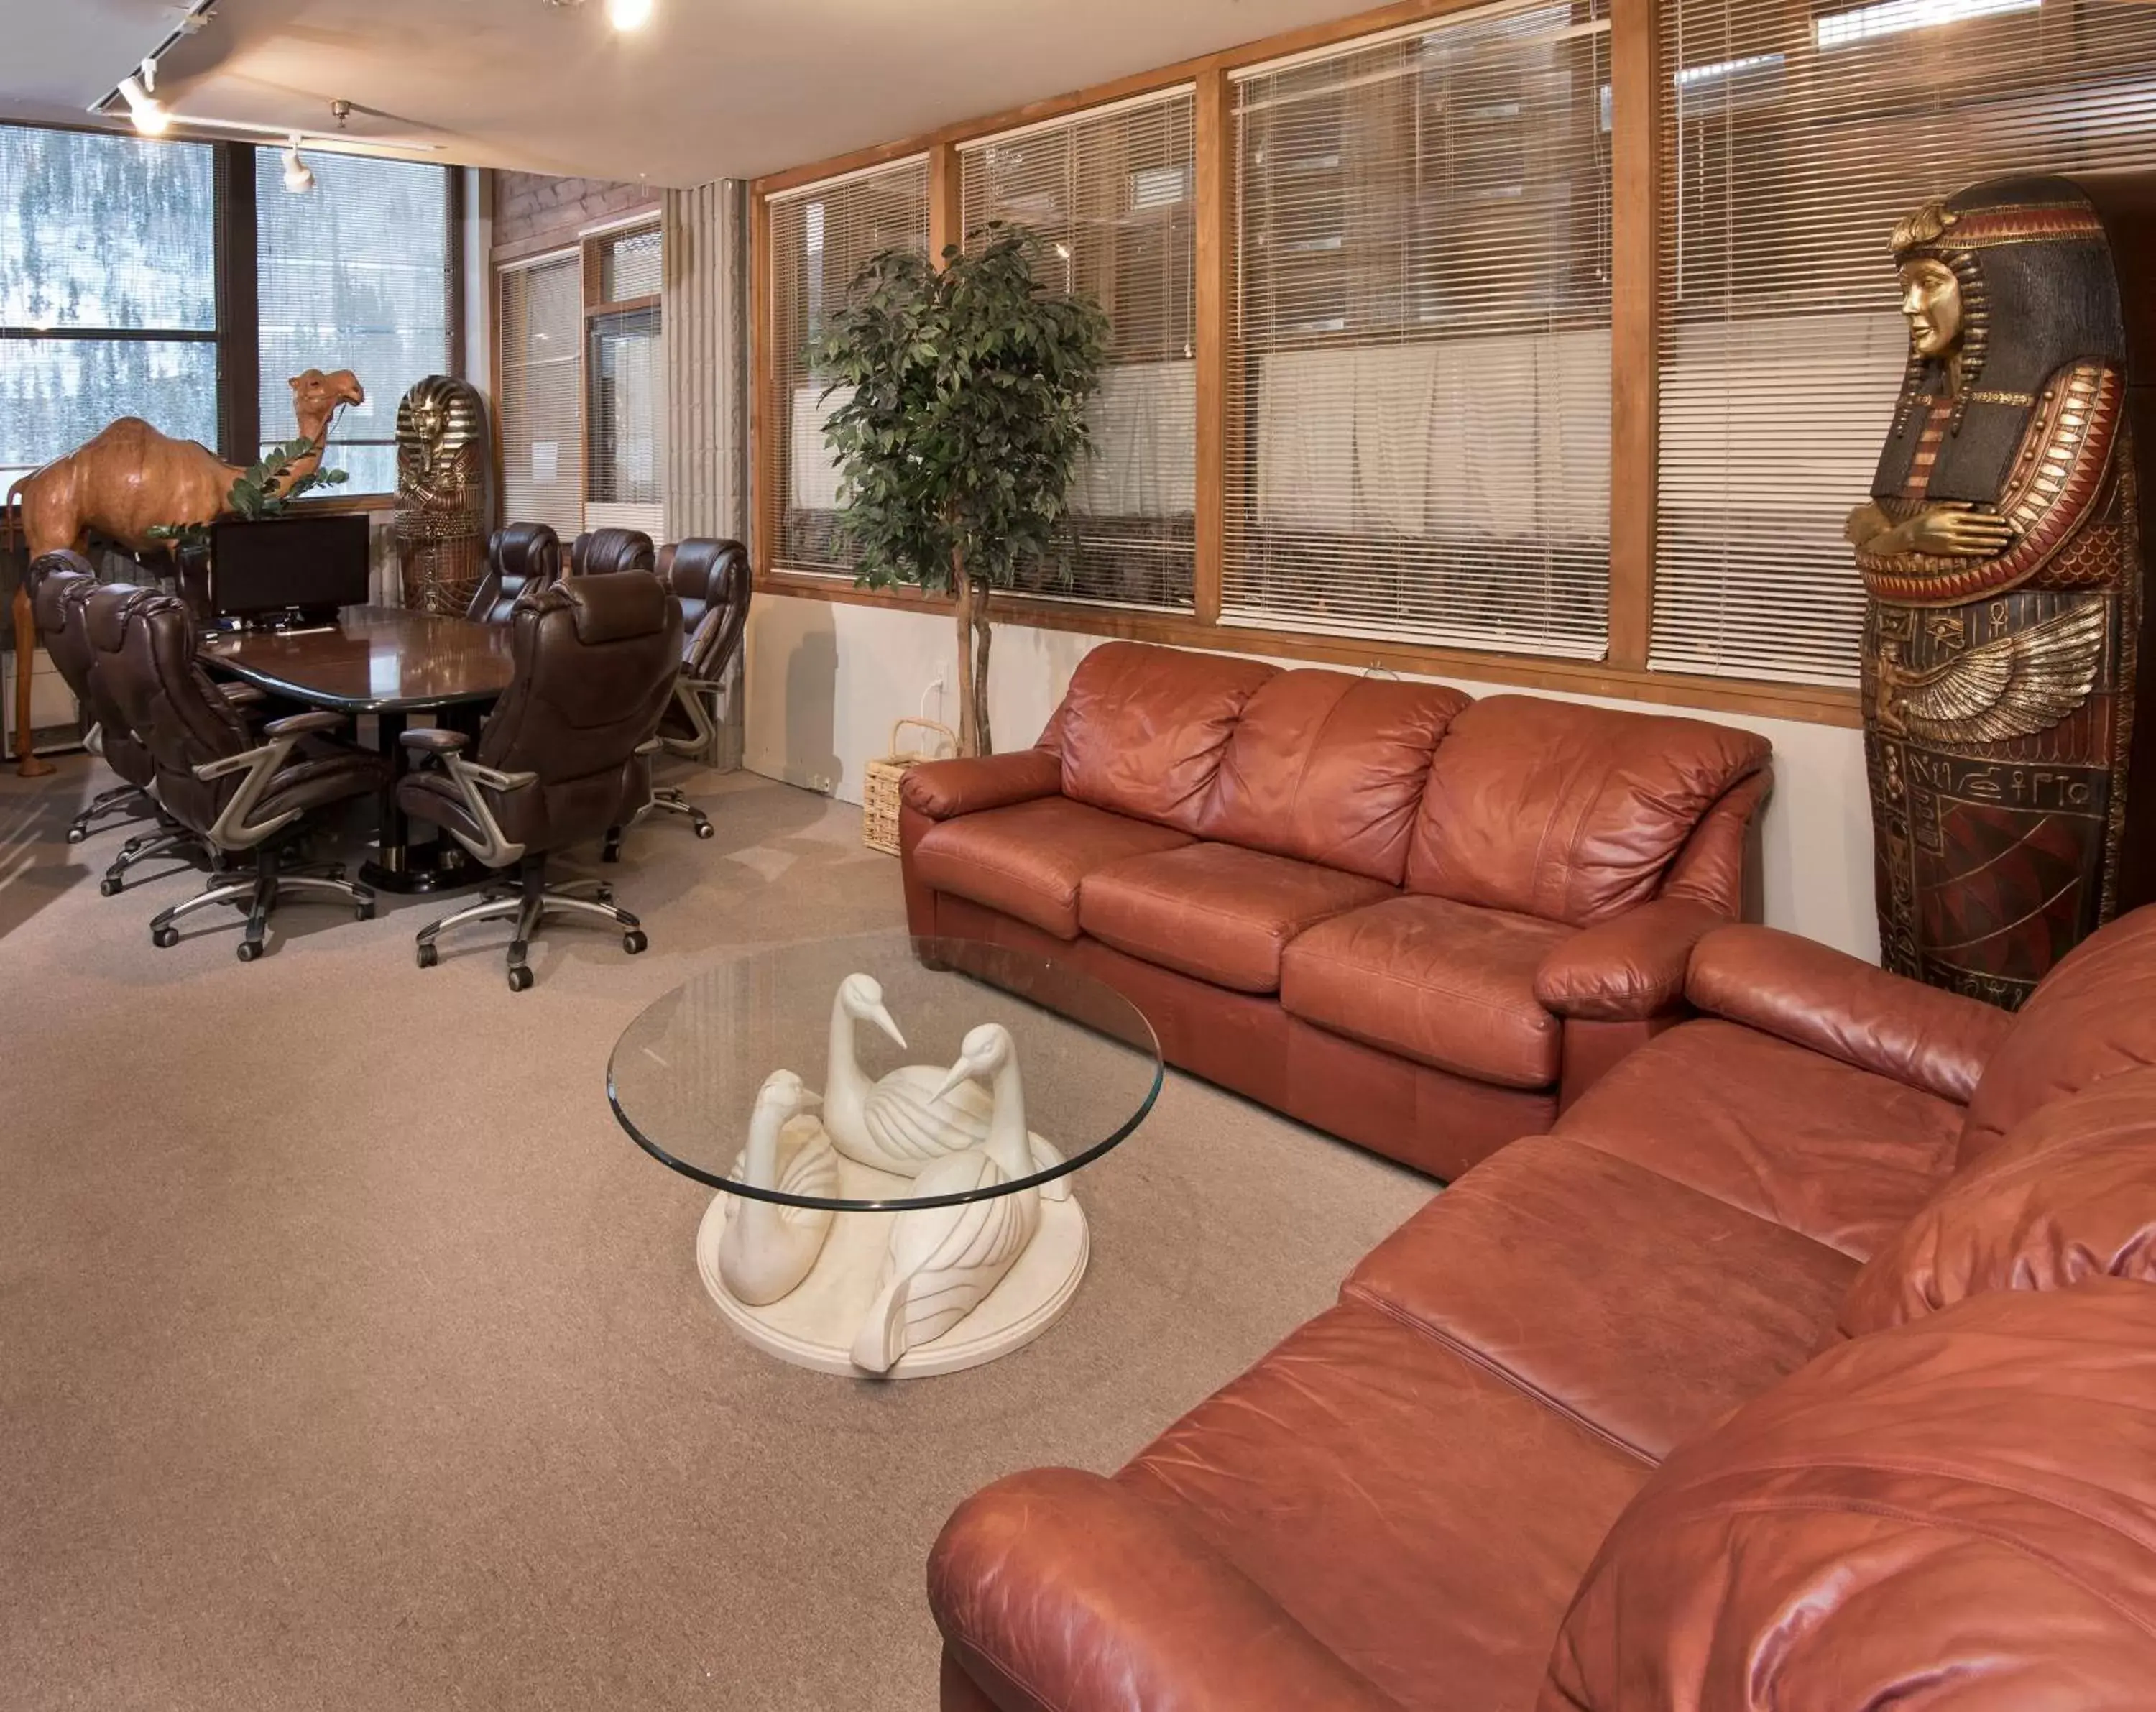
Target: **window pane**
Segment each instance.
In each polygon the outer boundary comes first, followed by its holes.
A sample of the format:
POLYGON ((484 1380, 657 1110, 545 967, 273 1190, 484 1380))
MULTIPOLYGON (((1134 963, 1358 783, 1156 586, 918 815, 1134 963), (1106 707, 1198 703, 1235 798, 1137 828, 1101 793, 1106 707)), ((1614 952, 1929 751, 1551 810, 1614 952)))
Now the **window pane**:
POLYGON ((217 440, 216 346, 208 341, 0 339, 0 484, 78 446, 118 417, 138 415, 169 434, 214 446, 217 440))
POLYGON ((388 492, 394 487, 393 432, 396 406, 412 383, 448 367, 448 172, 429 165, 321 153, 305 157, 317 181, 312 191, 295 194, 284 188, 282 152, 265 147, 256 154, 261 430, 271 444, 296 434, 289 379, 310 368, 353 370, 367 394, 367 404, 342 411, 331 442, 330 462, 351 472, 347 493, 388 492))
POLYGON ((1060 548, 1048 563, 1021 568, 1018 587, 1029 593, 1189 611, 1194 599, 1195 433, 1194 97, 1183 92, 967 147, 961 156, 963 215, 969 247, 978 248, 990 221, 1028 226, 1041 240, 1035 263, 1054 285, 1090 296, 1109 315, 1111 336, 1108 361, 1089 409, 1093 453, 1075 474, 1060 548))
POLYGON ((1920 5, 1829 0, 1794 9, 1780 0, 1675 0, 1658 8, 1661 210, 1657 243, 1659 443, 1653 664, 1656 669, 1848 686, 1857 681, 1864 591, 1841 531, 1847 512, 1866 499, 1902 381, 1908 343, 1887 239, 1897 222, 1933 198, 1993 176, 2156 167, 2156 8, 2118 0, 1948 0, 1920 5))
POLYGON ((598 316, 593 321, 590 338, 588 398, 589 456, 586 496, 593 520, 604 506, 607 524, 641 528, 656 536, 664 532, 662 496, 664 377, 660 311, 653 308, 598 316))
POLYGON ((788 194, 768 204, 773 350, 766 421, 776 424, 775 472, 782 506, 773 561, 792 570, 851 574, 851 563, 835 536, 839 476, 823 425, 841 399, 824 397, 827 382, 814 373, 808 359, 865 263, 880 250, 906 245, 927 251, 929 239, 928 172, 924 157, 788 194))
POLYGON ((1238 258, 1223 604, 1225 621, 1586 658, 1606 651, 1610 398, 1609 142, 1601 98, 1609 75, 1605 6, 1593 4, 1494 5, 1454 13, 1420 30, 1250 75, 1236 84, 1238 258))
POLYGON ((504 522, 546 522, 567 540, 583 527, 582 435, 579 424, 578 388, 583 311, 581 260, 572 254, 499 275, 501 393, 497 406, 502 460, 504 522))
POLYGON ((600 301, 609 303, 659 294, 661 290, 662 234, 655 227, 600 241, 600 301))
POLYGON ((133 136, 0 126, 0 327, 215 331, 215 200, 213 148, 208 145, 155 141, 133 136))

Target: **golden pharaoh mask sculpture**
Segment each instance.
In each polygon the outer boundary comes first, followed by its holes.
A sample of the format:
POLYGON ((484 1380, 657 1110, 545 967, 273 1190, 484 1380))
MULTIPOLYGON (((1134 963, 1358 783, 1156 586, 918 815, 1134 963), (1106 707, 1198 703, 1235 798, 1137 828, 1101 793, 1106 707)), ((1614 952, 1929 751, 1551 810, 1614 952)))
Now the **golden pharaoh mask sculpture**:
MULTIPOLYGON (((1883 959, 1888 968, 2015 1007, 2061 954, 2118 910, 2156 894, 2156 774, 2128 800, 2141 707, 2133 670, 2145 644, 2142 533, 2122 267, 2156 272, 2156 178, 2112 180, 2034 177, 1989 181, 1926 205, 1897 226, 1891 242, 1911 339, 1900 396, 1867 501, 1851 512, 1846 528, 1868 595, 1861 671, 1883 959)), ((2146 384, 2156 352, 2141 352, 2135 378, 2146 384)))

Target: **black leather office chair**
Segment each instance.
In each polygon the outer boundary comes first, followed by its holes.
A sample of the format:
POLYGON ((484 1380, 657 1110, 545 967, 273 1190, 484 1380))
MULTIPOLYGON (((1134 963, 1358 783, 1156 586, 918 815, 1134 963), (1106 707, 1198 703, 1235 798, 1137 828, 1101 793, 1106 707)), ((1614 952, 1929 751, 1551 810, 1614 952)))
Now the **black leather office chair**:
POLYGON ((237 956, 248 963, 263 954, 268 917, 287 893, 334 897, 365 920, 374 913, 372 892, 343 878, 341 868, 289 864, 285 859, 312 814, 378 791, 388 779, 388 763, 378 757, 352 750, 301 747, 304 742, 348 723, 346 716, 323 710, 272 721, 255 737, 239 708, 209 680, 195 657, 196 630, 186 607, 177 596, 141 594, 126 609, 121 645, 97 665, 94 681, 153 758, 155 793, 167 814, 198 835, 220 859, 253 856, 253 871, 233 877, 213 873, 209 888, 151 918, 151 940, 162 949, 178 943, 177 920, 213 904, 246 902, 249 916, 237 956))
POLYGON ((420 930, 415 949, 421 968, 434 965, 441 933, 476 921, 514 918, 506 974, 512 991, 529 988, 528 944, 546 917, 569 913, 598 918, 622 930, 624 950, 637 954, 647 943, 636 917, 613 907, 609 887, 588 879, 548 886, 545 869, 549 854, 602 836, 633 819, 650 795, 649 756, 681 660, 681 614, 650 572, 569 577, 521 602, 511 620, 514 677, 475 743, 464 733, 437 729, 408 731, 402 740, 422 761, 398 785, 398 802, 408 815, 439 825, 487 868, 518 867, 516 895, 496 892, 420 930))
MULTIPOLYGON (((90 562, 70 549, 59 549, 39 556, 29 567, 27 576, 34 620, 44 649, 80 705, 88 723, 84 743, 90 753, 102 757, 104 752, 90 688, 92 655, 86 630, 86 606, 100 586, 90 562)), ((148 781, 122 772, 123 783, 98 794, 74 818, 65 834, 66 842, 77 845, 109 824, 154 817, 156 804, 145 788, 148 781)))
MULTIPOLYGON (((706 759, 716 733, 707 698, 718 691, 741 646, 752 595, 752 577, 747 550, 739 542, 726 539, 690 538, 660 549, 656 574, 680 605, 684 623, 683 661, 658 733, 664 751, 685 758, 706 759)), ((655 789, 647 811, 661 810, 689 819, 698 838, 711 839, 715 831, 706 813, 688 802, 680 789, 670 787, 655 789)), ((608 860, 618 858, 619 838, 609 838, 608 860)))
POLYGON ((551 584, 561 576, 562 553, 558 537, 552 527, 542 523, 517 522, 493 532, 487 549, 488 568, 465 614, 475 622, 506 624, 517 599, 526 592, 551 584))
POLYGON ((582 533, 572 542, 569 555, 570 575, 579 576, 608 574, 631 570, 654 571, 657 553, 650 537, 642 532, 617 527, 605 527, 582 533))

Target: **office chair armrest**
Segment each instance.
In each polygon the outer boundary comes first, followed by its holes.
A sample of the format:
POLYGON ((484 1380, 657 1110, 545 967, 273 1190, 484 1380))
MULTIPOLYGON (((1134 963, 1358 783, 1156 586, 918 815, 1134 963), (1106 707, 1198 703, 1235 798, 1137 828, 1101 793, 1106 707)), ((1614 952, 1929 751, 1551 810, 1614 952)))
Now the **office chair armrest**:
POLYGON ((274 741, 289 738, 292 739, 339 728, 350 722, 346 715, 326 710, 316 710, 288 716, 269 722, 263 727, 263 734, 274 741))
POLYGON ((721 681, 700 679, 689 675, 685 670, 675 681, 672 699, 690 726, 690 737, 670 740, 661 735, 658 739, 661 748, 678 754, 694 755, 707 749, 717 733, 703 697, 721 688, 721 681))
MULTIPOLYGON (((506 838, 483 792, 502 794, 521 789, 535 783, 540 775, 535 771, 506 772, 469 762, 461 755, 462 738, 454 745, 442 745, 436 752, 444 770, 454 784, 464 805, 481 831, 481 838, 474 841, 453 826, 445 829, 485 868, 503 868, 520 860, 526 847, 506 838)), ((408 733, 408 738, 435 733, 408 733)), ((431 744, 413 746, 434 749, 431 744)))
POLYGON ((293 809, 257 823, 249 819, 269 786, 305 736, 342 727, 349 722, 345 715, 323 710, 296 714, 267 723, 261 733, 266 741, 239 753, 194 766, 194 776, 206 783, 237 774, 245 774, 204 835, 219 850, 240 851, 255 846, 300 817, 300 810, 293 809))
POLYGON ((265 691, 254 685, 228 681, 216 686, 227 703, 236 707, 252 707, 267 700, 265 691))
POLYGON ((469 738, 465 733, 442 727, 408 729, 399 737, 403 747, 413 752, 440 758, 459 753, 468 746, 469 738))
POLYGON ((655 734, 638 745, 633 752, 636 756, 647 757, 662 753, 665 747, 662 738, 655 734))

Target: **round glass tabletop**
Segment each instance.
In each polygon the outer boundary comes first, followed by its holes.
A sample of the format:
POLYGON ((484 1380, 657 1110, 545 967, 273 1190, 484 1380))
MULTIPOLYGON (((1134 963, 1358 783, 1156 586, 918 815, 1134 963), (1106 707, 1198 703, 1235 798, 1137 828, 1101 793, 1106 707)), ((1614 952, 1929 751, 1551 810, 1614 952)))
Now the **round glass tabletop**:
POLYGON ((865 1212, 956 1206, 1045 1187, 1096 1160, 1133 1133, 1148 1113, 1163 1082, 1158 1043, 1145 1017, 1128 1000, 1093 978, 1039 956, 977 942, 915 938, 901 932, 799 943, 755 953, 710 969, 660 999, 629 1025, 608 1062, 608 1097, 620 1123, 642 1148, 676 1172, 734 1195, 801 1208, 865 1212), (811 1131, 830 1144, 803 1145, 811 1131))

